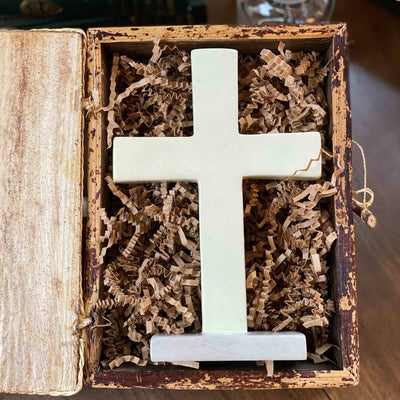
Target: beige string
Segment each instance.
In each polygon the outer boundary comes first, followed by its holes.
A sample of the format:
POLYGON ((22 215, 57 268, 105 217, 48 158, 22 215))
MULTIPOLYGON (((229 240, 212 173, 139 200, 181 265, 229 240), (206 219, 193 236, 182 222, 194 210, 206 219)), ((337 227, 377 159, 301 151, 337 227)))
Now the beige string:
POLYGON ((363 188, 356 191, 353 191, 353 202, 365 210, 368 210, 368 206, 369 207, 373 204, 374 198, 374 192, 370 189, 367 186, 367 174, 366 159, 364 151, 362 147, 357 141, 353 140, 352 141, 353 143, 357 145, 361 152, 363 164, 363 171, 364 169, 363 178, 363 188), (363 201, 361 202, 354 197, 360 193, 363 193, 363 201), (368 201, 367 200, 367 193, 370 197, 368 201))
POLYGON ((360 216, 361 220, 366 223, 371 227, 376 227, 376 218, 368 208, 373 204, 374 198, 374 193, 371 189, 367 187, 367 176, 366 159, 364 151, 361 145, 354 140, 352 142, 357 145, 361 152, 363 163, 364 176, 363 177, 363 188, 352 192, 352 206, 353 210, 356 214, 360 216), (362 202, 356 199, 356 196, 361 193, 363 193, 363 200, 362 202), (369 199, 367 201, 367 195, 369 195, 369 199))
POLYGON ((48 393, 43 393, 52 396, 71 396, 76 394, 82 390, 84 377, 84 365, 85 357, 84 359, 85 343, 86 335, 83 334, 84 329, 92 323, 92 318, 85 316, 84 305, 81 294, 80 305, 80 315, 78 319, 76 327, 79 334, 79 346, 78 351, 79 359, 77 379, 77 386, 75 390, 71 391, 51 391, 48 393))
POLYGON ((312 162, 316 162, 320 160, 322 154, 325 154, 328 158, 332 158, 334 156, 331 154, 322 148, 321 148, 317 158, 314 159, 310 159, 307 166, 303 169, 299 169, 295 170, 293 174, 286 178, 285 181, 287 181, 294 177, 298 172, 303 172, 308 171, 312 163, 312 162))
MULTIPOLYGON (((376 226, 376 218, 368 208, 373 204, 374 200, 374 193, 371 189, 367 187, 367 174, 366 159, 364 151, 362 147, 359 143, 354 140, 351 141, 357 145, 361 152, 363 164, 363 188, 357 190, 352 192, 353 211, 358 214, 361 218, 363 222, 367 223, 369 226, 374 227, 376 226), (363 201, 356 200, 356 196, 361 193, 363 194, 363 201), (369 195, 369 199, 367 201, 367 195, 369 195)), ((322 153, 329 158, 333 158, 332 154, 322 148, 321 147, 318 157, 314 159, 310 159, 306 168, 297 170, 291 175, 284 180, 287 181, 294 177, 298 172, 304 171, 308 171, 312 163, 320 160, 322 153)))
POLYGON ((93 325, 90 329, 100 328, 103 327, 108 327, 112 325, 112 323, 109 319, 104 316, 102 318, 108 322, 105 324, 97 324, 93 325))
POLYGON ((265 366, 267 377, 272 378, 274 374, 274 361, 272 360, 266 360, 265 362, 265 366))
MULTIPOLYGON (((80 332, 78 352, 79 356, 78 372, 77 381, 77 388, 73 391, 52 391, 46 394, 53 396, 71 396, 76 394, 82 390, 84 377, 84 355, 85 343, 86 335, 82 334, 84 329, 88 327, 93 323, 92 318, 85 316, 84 305, 81 297, 80 306, 80 312, 81 314, 78 320, 77 329, 80 332)), ((91 326, 90 329, 109 326, 112 324, 110 320, 103 316, 103 317, 108 323, 103 325, 99 325, 99 324, 91 326)))

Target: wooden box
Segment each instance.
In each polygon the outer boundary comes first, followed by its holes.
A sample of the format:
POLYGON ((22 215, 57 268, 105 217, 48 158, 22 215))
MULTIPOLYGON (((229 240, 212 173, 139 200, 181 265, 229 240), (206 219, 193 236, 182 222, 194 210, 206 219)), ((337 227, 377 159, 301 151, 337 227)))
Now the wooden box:
POLYGON ((84 383, 95 387, 194 389, 253 389, 343 386, 358 384, 359 378, 358 343, 354 254, 354 235, 351 206, 351 139, 346 24, 315 25, 252 27, 206 26, 142 27, 91 29, 86 33, 76 30, 0 31, 2 50, 0 57, 1 117, 1 149, 0 184, 5 196, 0 207, 1 222, 0 235, 0 286, 2 301, 0 312, 0 357, 5 362, 0 371, 0 391, 17 393, 70 394, 80 390, 84 383), (308 361, 276 362, 273 378, 267 377, 264 369, 252 363, 202 363, 199 371, 177 366, 154 367, 121 367, 110 371, 100 367, 102 332, 102 320, 95 306, 102 293, 102 265, 98 263, 101 248, 99 237, 103 230, 99 211, 108 201, 104 179, 107 157, 105 138, 106 114, 92 111, 108 103, 110 60, 114 51, 134 57, 148 57, 151 53, 154 34, 160 29, 164 31, 163 40, 188 50, 200 47, 235 47, 241 54, 257 54, 263 47, 276 50, 281 40, 292 50, 317 50, 324 54, 330 70, 326 90, 329 106, 329 146, 339 162, 334 165, 335 171, 342 170, 337 181, 338 191, 332 204, 338 241, 335 245, 331 271, 332 293, 337 308, 332 323, 332 338, 339 347, 333 351, 336 364, 314 364, 308 361), (83 194, 88 197, 88 217, 82 219, 83 194))

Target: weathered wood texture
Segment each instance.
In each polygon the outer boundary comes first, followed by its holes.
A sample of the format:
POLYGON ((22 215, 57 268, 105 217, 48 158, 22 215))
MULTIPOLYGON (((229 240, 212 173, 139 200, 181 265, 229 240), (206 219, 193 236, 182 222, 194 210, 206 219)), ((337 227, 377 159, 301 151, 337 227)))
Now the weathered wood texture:
POLYGON ((77 31, 0 31, 1 50, 0 55, 0 189, 2 197, 0 205, 0 361, 0 391, 23 393, 54 394, 73 391, 78 388, 79 337, 76 332, 80 307, 81 281, 82 119, 80 110, 83 70, 83 35, 77 31))
MULTIPOLYGON (((284 41, 288 48, 308 51, 316 49, 326 52, 331 59, 329 76, 327 85, 331 117, 329 131, 332 140, 330 144, 336 160, 334 168, 342 171, 337 179, 338 193, 335 197, 334 211, 338 239, 335 252, 335 265, 333 269, 334 288, 333 292, 337 308, 334 339, 340 349, 335 355, 340 370, 320 369, 309 363, 299 363, 285 369, 276 369, 274 378, 267 378, 265 371, 261 369, 241 370, 240 364, 233 369, 226 368, 223 364, 218 368, 195 371, 187 369, 153 369, 145 368, 129 370, 118 369, 113 371, 99 370, 99 363, 101 352, 101 328, 88 328, 88 340, 86 344, 86 366, 85 371, 87 383, 99 387, 129 387, 183 389, 251 389, 309 387, 337 387, 357 384, 358 380, 358 338, 356 308, 356 296, 354 272, 354 233, 352 223, 351 198, 351 139, 347 76, 347 33, 345 24, 325 25, 256 27, 202 26, 107 28, 91 29, 88 33, 88 92, 95 109, 108 103, 107 88, 109 84, 106 59, 115 51, 135 57, 148 57, 151 53, 153 38, 156 32, 163 30, 163 42, 174 44, 189 50, 200 47, 233 47, 245 54, 256 54, 264 47, 276 49, 280 41, 284 41)), ((98 259, 101 249, 99 238, 102 233, 102 227, 99 209, 107 204, 106 191, 103 177, 106 165, 105 148, 105 113, 97 112, 90 115, 88 129, 88 193, 89 205, 84 289, 86 312, 95 317, 96 323, 102 323, 95 311, 95 305, 101 293, 101 266, 98 259)))

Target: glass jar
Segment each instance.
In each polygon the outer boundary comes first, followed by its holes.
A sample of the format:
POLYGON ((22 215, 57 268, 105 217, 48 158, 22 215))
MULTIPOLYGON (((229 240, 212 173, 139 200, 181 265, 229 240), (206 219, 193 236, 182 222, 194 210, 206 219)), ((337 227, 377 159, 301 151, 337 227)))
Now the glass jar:
POLYGON ((239 23, 254 25, 278 24, 289 23, 316 23, 329 21, 333 11, 334 5, 334 0, 241 0, 241 10, 239 10, 239 23))

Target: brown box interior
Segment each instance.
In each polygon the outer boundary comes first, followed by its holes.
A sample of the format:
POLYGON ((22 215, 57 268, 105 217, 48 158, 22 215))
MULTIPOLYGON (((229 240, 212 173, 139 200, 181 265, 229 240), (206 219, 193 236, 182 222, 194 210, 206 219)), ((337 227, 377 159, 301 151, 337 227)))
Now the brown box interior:
MULTIPOLYGON (((298 371, 306 371, 300 376, 305 379, 313 377, 313 372, 319 370, 329 372, 335 370, 339 373, 348 367, 344 359, 348 350, 348 344, 342 342, 341 330, 344 329, 341 311, 338 304, 339 300, 342 296, 341 287, 343 278, 344 251, 339 238, 330 255, 330 274, 331 294, 335 302, 336 312, 331 322, 330 342, 338 345, 340 349, 332 349, 329 355, 335 362, 337 366, 330 363, 315 364, 311 361, 281 362, 275 362, 275 373, 283 377, 287 372, 289 377, 295 376, 298 371)), ((137 367, 124 365, 112 371, 93 368, 101 353, 101 328, 96 328, 96 334, 90 333, 89 350, 91 362, 87 368, 86 374, 88 378, 94 374, 94 386, 105 386, 117 384, 127 387, 139 386, 146 387, 169 387, 156 382, 152 383, 151 376, 164 376, 168 382, 171 376, 171 384, 185 375, 185 368, 173 366, 157 366, 137 367), (146 383, 143 374, 147 376, 150 382, 146 383)), ((109 89, 109 77, 113 52, 125 54, 134 59, 146 59, 150 58, 153 46, 152 37, 144 41, 119 41, 116 34, 113 39, 103 43, 100 36, 98 53, 101 57, 101 72, 99 85, 100 104, 106 105, 108 101, 109 89)), ((302 50, 307 51, 315 50, 323 54, 330 71, 326 81, 326 91, 329 107, 329 122, 327 143, 330 150, 334 150, 332 145, 333 123, 332 115, 337 111, 332 108, 332 87, 336 85, 334 73, 335 62, 331 59, 339 56, 334 53, 334 37, 328 37, 284 40, 287 48, 294 51, 302 50)), ((237 49, 240 54, 257 55, 261 49, 266 48, 276 51, 279 43, 280 39, 246 38, 243 34, 236 39, 206 40, 178 40, 166 41, 186 50, 202 47, 227 47, 237 49)), ((242 375, 252 371, 258 371, 256 376, 266 376, 264 367, 257 367, 255 362, 210 362, 200 364, 201 375, 208 372, 215 371, 215 376, 235 376, 235 373, 242 375)), ((105 113, 101 113, 101 120, 96 122, 101 129, 94 132, 89 129, 87 137, 96 136, 101 148, 98 159, 101 181, 99 194, 101 207, 106 207, 110 195, 103 182, 107 164, 110 159, 110 155, 106 148, 106 118, 105 113)), ((84 285, 89 286, 93 284, 93 274, 87 270, 93 267, 95 262, 91 257, 87 257, 84 274, 86 278, 84 285)), ((101 274, 101 266, 97 266, 98 291, 94 297, 102 297, 101 274)), ((336 218, 339 211, 337 206, 332 199, 331 204, 331 214, 336 218)), ((95 70, 88 71, 89 78, 96 75, 95 70)), ((99 315, 94 315, 97 323, 102 323, 99 315)), ((200 372, 196 370, 187 372, 190 376, 200 372)), ((343 240, 351 240, 350 235, 344 235, 343 240)), ((234 388, 235 385, 228 382, 225 386, 234 388)), ((270 379, 271 384, 265 386, 273 386, 275 377, 270 379)), ((352 224, 350 212, 348 212, 349 224, 352 224)), ((94 291, 85 287, 86 294, 94 291)), ((94 53, 90 54, 90 43, 89 46, 89 62, 94 53)), ((193 383, 189 383, 187 388, 191 387, 193 383)), ((91 200, 89 190, 89 205, 91 200)), ((283 387, 281 382, 277 387, 283 387)), ((182 387, 178 385, 173 387, 182 387)))

